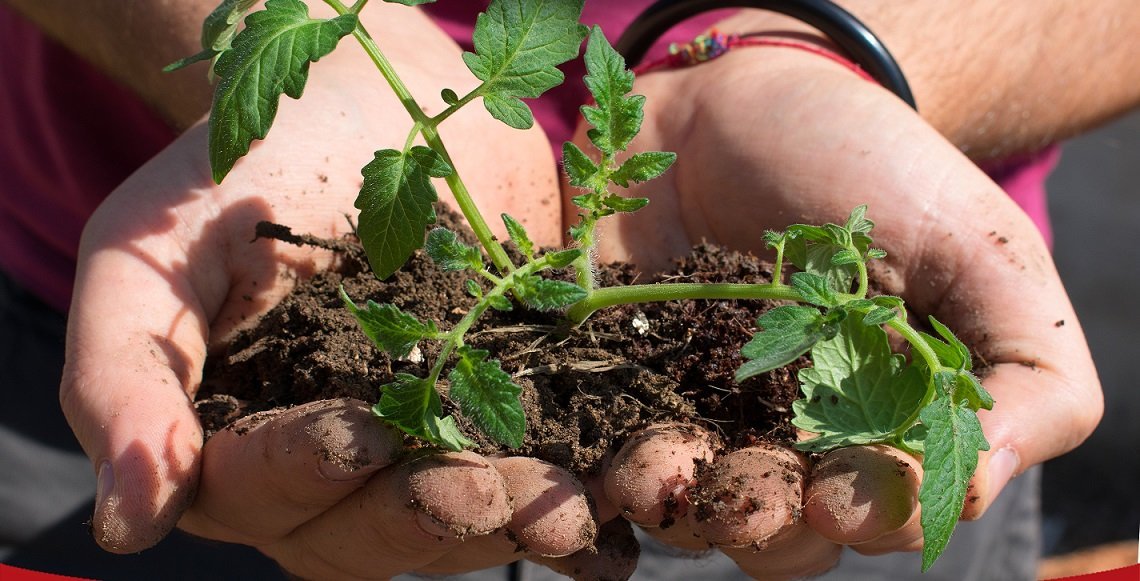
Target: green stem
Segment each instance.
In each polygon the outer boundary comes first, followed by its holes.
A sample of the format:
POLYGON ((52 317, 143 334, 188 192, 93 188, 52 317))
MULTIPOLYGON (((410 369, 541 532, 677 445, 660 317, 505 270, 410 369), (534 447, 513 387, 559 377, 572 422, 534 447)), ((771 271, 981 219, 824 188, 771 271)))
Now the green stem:
MULTIPOLYGON (((421 127, 421 132, 428 146, 435 150, 454 169, 454 163, 441 140, 432 119, 428 118, 373 39, 364 27, 362 23, 358 22, 353 34, 416 124, 421 127)), ((445 180, 452 192, 461 211, 494 265, 502 273, 510 272, 514 267, 501 244, 498 243, 457 172, 453 171, 445 180)), ((324 0, 340 14, 347 14, 351 10, 338 0, 324 0)))
POLYGON ((606 307, 622 304, 698 299, 713 300, 783 300, 798 301, 802 300, 799 294, 790 286, 779 283, 757 284, 729 283, 662 283, 655 284, 629 285, 596 289, 586 298, 573 305, 567 312, 567 317, 571 323, 577 325, 583 322, 595 311, 606 307))
POLYGON ((436 127, 461 108, 476 98, 480 96, 480 91, 482 84, 480 86, 461 98, 453 105, 448 106, 446 109, 430 119, 432 126, 436 127))
POLYGON ((786 241, 782 239, 775 246, 776 255, 775 260, 775 264, 773 269, 772 278, 773 283, 782 283, 782 273, 783 259, 786 241))
POLYGON ((861 262, 856 263, 858 276, 858 286, 855 295, 856 299, 865 299, 868 291, 869 281, 867 268, 865 262, 859 261, 861 262))

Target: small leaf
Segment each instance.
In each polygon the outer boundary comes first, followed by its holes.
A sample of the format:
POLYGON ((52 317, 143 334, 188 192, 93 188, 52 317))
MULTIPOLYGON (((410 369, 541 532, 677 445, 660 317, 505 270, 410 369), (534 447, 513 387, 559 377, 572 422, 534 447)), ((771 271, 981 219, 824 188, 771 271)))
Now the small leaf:
POLYGON ((938 358, 940 364, 951 369, 964 369, 964 362, 959 351, 938 338, 920 331, 920 335, 938 358))
POLYGON ((465 281, 465 288, 468 294, 473 297, 480 300, 483 296, 483 291, 481 287, 473 280, 469 279, 465 281))
POLYGON ((422 246, 427 225, 435 221, 434 203, 438 197, 430 177, 447 177, 453 170, 435 151, 423 146, 415 146, 407 154, 393 149, 376 152, 374 159, 362 169, 364 182, 355 204, 361 211, 358 227, 358 233, 373 269, 379 278, 385 279, 402 266, 414 251, 422 246))
POLYGON ((838 298, 835 292, 828 284, 828 280, 819 275, 806 272, 796 272, 791 275, 791 284, 794 289, 806 302, 820 306, 829 307, 838 305, 838 298))
POLYGON ((431 3, 435 2, 437 0, 383 0, 386 2, 399 4, 407 6, 414 6, 431 3))
POLYGON ((438 393, 428 381, 405 373, 396 373, 394 382, 382 386, 380 400, 373 408, 374 414, 409 434, 453 451, 458 451, 475 444, 462 435, 451 416, 442 419, 442 404, 438 393))
MULTIPOLYGON (((242 18, 255 4, 257 0, 223 0, 205 19, 202 26, 201 41, 202 51, 194 55, 175 62, 164 68, 163 72, 171 72, 200 61, 216 59, 219 54, 231 48, 232 42, 237 33, 238 25, 242 18)), ((209 74, 213 77, 212 66, 209 74)))
POLYGON ((864 316, 863 323, 866 325, 882 325, 894 319, 897 315, 896 311, 893 309, 882 307, 876 307, 870 311, 864 316))
POLYGON ((513 305, 509 299, 501 295, 494 295, 487 298, 489 305, 495 310, 503 312, 508 312, 513 310, 513 305))
POLYGON ((459 348, 456 366, 448 377, 451 384, 450 397, 458 402, 465 417, 469 419, 482 431, 497 442, 516 449, 522 445, 526 427, 524 410, 520 401, 521 388, 513 383, 509 375, 502 370, 498 361, 487 360, 488 352, 484 350, 475 350, 465 345, 459 348))
MULTIPOLYGON (((923 478, 919 493, 921 508, 921 525, 923 532, 922 570, 927 571, 944 550, 961 515, 969 483, 977 467, 979 452, 989 449, 976 414, 954 402, 950 397, 939 397, 921 410, 919 417, 928 430, 924 441, 923 478)), ((953 373, 937 373, 934 379, 942 392, 951 390, 945 384, 955 381, 953 373)))
POLYGON ((454 90, 446 88, 441 91, 441 98, 448 107, 457 105, 460 99, 454 90))
POLYGON ((761 373, 784 366, 794 361, 809 350, 817 342, 825 338, 826 334, 822 327, 824 320, 818 309, 811 307, 787 305, 773 308, 759 317, 756 324, 763 330, 756 333, 750 341, 742 347, 741 354, 749 360, 738 369, 734 378, 738 383, 761 373))
POLYGON ((868 207, 865 205, 861 205, 853 209, 846 222, 844 228, 848 231, 854 233, 860 233, 867 234, 874 228, 874 223, 866 218, 866 215, 868 207))
POLYGON ((501 216, 507 230, 509 236, 523 254, 528 260, 533 259, 534 254, 534 245, 522 224, 504 212, 501 216))
POLYGON ((429 232, 423 248, 429 257, 445 271, 457 271, 469 269, 478 271, 483 267, 482 257, 478 249, 459 241, 455 233, 445 228, 435 228, 429 232))
POLYGON ((364 332, 376 345, 396 359, 406 358, 420 340, 435 336, 438 330, 433 323, 422 323, 414 317, 403 312, 393 305, 387 304, 380 305, 369 299, 364 309, 359 308, 341 286, 340 295, 345 305, 354 316, 364 332))
POLYGON ((564 142, 563 147, 563 164, 571 185, 576 187, 596 189, 600 168, 578 146, 571 142, 564 142))
POLYGON ((569 249, 565 250, 548 253, 544 256, 551 268, 558 269, 566 267, 579 258, 584 253, 579 249, 569 249))
POLYGON ((958 354, 962 362, 958 367, 968 370, 972 369, 972 361, 969 349, 947 327, 938 321, 933 316, 929 316, 929 321, 934 329, 958 354))
POLYGON ((839 333, 833 338, 816 343, 811 350, 813 367, 801 370, 798 375, 805 398, 793 402, 794 415, 793 424, 801 429, 818 434, 817 438, 796 444, 798 448, 814 451, 823 451, 849 445, 891 442, 911 427, 909 423, 929 392, 923 371, 912 365, 907 365, 903 357, 891 352, 887 334, 881 327, 864 325, 858 313, 851 313, 839 326, 839 333))
POLYGON ((635 154, 629 158, 610 176, 610 180, 622 187, 629 187, 629 182, 644 182, 656 178, 665 172, 676 161, 676 154, 671 152, 660 152, 655 151, 635 154))
POLYGON ((888 254, 885 250, 874 248, 870 248, 867 252, 867 260, 877 260, 885 258, 888 254))
POLYGON ((632 139, 639 132, 643 118, 644 97, 639 95, 626 96, 633 88, 634 74, 627 69, 624 59, 609 43, 599 27, 595 26, 590 33, 584 59, 587 72, 584 81, 594 99, 595 106, 586 105, 580 108, 584 117, 593 127, 587 131, 587 136, 596 147, 607 156, 612 156, 620 151, 624 151, 632 139))
POLYGON ((786 241, 786 235, 784 232, 780 232, 768 230, 764 232, 762 238, 765 242, 768 248, 775 248, 785 243, 786 241))
POLYGON ((861 258, 859 254, 853 250, 849 249, 844 249, 833 254, 830 260, 831 264, 835 266, 841 266, 860 263, 861 262, 861 258))
POLYGON ((994 402, 993 398, 981 384, 977 377, 968 371, 959 371, 956 375, 955 401, 966 404, 969 409, 974 410, 984 409, 988 410, 992 409, 994 402))
POLYGON ((870 300, 876 305, 887 308, 897 309, 901 311, 905 308, 905 304, 902 298, 891 295, 878 295, 870 300))
POLYGON ((608 208, 616 212, 632 213, 650 204, 648 198, 628 198, 614 194, 608 194, 603 200, 603 204, 608 208))
POLYGON ((543 278, 532 275, 520 279, 516 289, 519 299, 526 303, 530 307, 541 310, 552 310, 564 308, 581 300, 587 296, 587 291, 574 283, 543 278))
POLYGON ((221 182, 239 158, 248 153, 252 140, 265 138, 276 114, 281 94, 295 99, 300 98, 308 76, 309 65, 330 53, 336 46, 340 39, 354 30, 358 21, 354 14, 346 14, 329 20, 309 19, 307 5, 299 0, 267 0, 264 10, 251 14, 246 20, 246 28, 233 40, 232 48, 221 54, 214 69, 221 80, 215 91, 209 123, 209 142, 210 160, 215 182, 221 182))
POLYGON ((587 30, 579 22, 583 0, 494 0, 477 19, 473 37, 474 53, 464 52, 463 60, 475 76, 483 82, 477 90, 492 116, 516 128, 527 128, 533 124, 533 115, 520 98, 535 98, 563 81, 565 75, 555 67, 576 57, 587 30))

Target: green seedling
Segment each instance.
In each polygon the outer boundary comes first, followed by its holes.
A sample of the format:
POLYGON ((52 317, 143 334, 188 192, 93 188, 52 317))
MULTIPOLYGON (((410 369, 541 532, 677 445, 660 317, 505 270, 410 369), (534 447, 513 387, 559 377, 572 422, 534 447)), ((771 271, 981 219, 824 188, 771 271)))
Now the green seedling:
MULTIPOLYGON (((738 382, 785 365, 808 353, 814 365, 798 373, 804 397, 794 404, 794 425, 816 435, 796 447, 817 453, 844 446, 883 443, 923 457, 924 477, 920 492, 924 536, 923 569, 928 569, 945 547, 959 517, 980 450, 989 449, 975 412, 994 403, 973 373, 970 352, 941 322, 929 319, 934 336, 910 326, 901 297, 868 295, 867 262, 886 256, 873 246, 865 207, 854 208, 844 224, 798 225, 764 235, 776 258, 771 284, 658 284, 597 288, 592 259, 597 221, 620 212, 634 212, 648 204, 648 199, 626 197, 614 190, 663 175, 676 159, 671 152, 648 152, 622 156, 642 126, 644 97, 631 94, 634 76, 601 32, 579 24, 583 0, 494 0, 476 22, 472 51, 462 58, 481 85, 463 96, 446 87, 440 93, 448 108, 431 117, 423 111, 357 17, 368 0, 348 6, 337 0, 324 0, 339 16, 315 20, 301 0, 268 0, 263 10, 251 13, 251 0, 225 0, 204 22, 201 53, 167 67, 173 69, 202 60, 212 60, 211 75, 218 80, 209 123, 209 150, 214 179, 220 183, 255 140, 266 138, 282 94, 299 99, 311 64, 333 51, 342 38, 353 35, 410 114, 411 126, 404 148, 380 150, 362 170, 364 182, 357 198, 359 236, 376 275, 387 279, 420 247, 444 270, 468 272, 467 290, 477 302, 457 324, 444 331, 437 322, 421 321, 391 305, 368 302, 362 307, 341 290, 342 300, 377 347, 396 358, 406 357, 421 341, 438 341, 442 347, 425 378, 402 373, 382 388, 374 414, 398 428, 433 445, 454 451, 474 445, 446 415, 436 383, 447 370, 449 397, 483 434, 508 447, 521 446, 527 427, 518 387, 489 352, 467 346, 463 337, 488 309, 511 310, 516 304, 558 313, 568 325, 579 325, 598 309, 620 304, 673 300, 728 299, 790 301, 759 316, 757 333, 741 351, 746 361, 735 374, 738 382), (518 220, 502 215, 510 239, 524 260, 516 265, 491 232, 442 143, 437 128, 459 109, 479 99, 490 115, 514 128, 530 128, 534 118, 524 99, 535 98, 564 80, 557 66, 575 58, 587 36, 585 82, 595 102, 582 107, 594 156, 568 141, 562 151, 570 184, 583 192, 572 200, 580 210, 578 223, 569 228, 574 248, 540 253, 518 220), (444 179, 480 246, 467 245, 448 229, 427 229, 435 220, 435 177, 444 179), (911 360, 890 349, 886 328, 892 329, 911 346, 911 360), (549 270, 572 270, 574 283, 544 277, 549 270)), ((403 0, 399 4, 416 5, 430 0, 403 0)))

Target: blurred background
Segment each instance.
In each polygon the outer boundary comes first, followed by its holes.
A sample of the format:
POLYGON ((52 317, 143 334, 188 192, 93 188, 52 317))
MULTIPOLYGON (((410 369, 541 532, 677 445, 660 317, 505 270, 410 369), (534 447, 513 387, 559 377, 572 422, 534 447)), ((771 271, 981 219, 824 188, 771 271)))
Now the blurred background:
POLYGON ((1088 570, 1098 570, 1087 549, 1109 545, 1136 564, 1136 549, 1140 528, 1140 322, 1140 168, 1140 111, 1065 144, 1060 165, 1048 182, 1049 198, 1055 233, 1055 259, 1088 338, 1105 393, 1105 418, 1090 438, 1078 449, 1045 465, 1044 478, 1045 546, 1047 554, 1058 555, 1084 549, 1088 570))

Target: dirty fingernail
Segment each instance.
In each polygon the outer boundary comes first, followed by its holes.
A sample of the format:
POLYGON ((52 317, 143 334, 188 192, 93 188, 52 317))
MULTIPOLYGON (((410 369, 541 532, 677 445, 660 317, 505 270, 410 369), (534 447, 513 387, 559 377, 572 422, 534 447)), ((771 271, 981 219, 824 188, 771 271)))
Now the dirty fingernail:
POLYGON ((1005 447, 994 453, 989 460, 987 478, 988 476, 987 489, 988 497, 986 502, 992 502, 1016 472, 1020 465, 1020 460, 1016 451, 1011 447, 1005 447))
POLYGON ((96 512, 101 512, 106 509, 105 505, 113 492, 115 484, 114 472, 110 461, 103 461, 100 465, 97 474, 97 493, 95 505, 96 512))
POLYGON ((430 535, 441 537, 455 537, 456 533, 440 520, 426 513, 417 511, 416 518, 417 525, 425 532, 430 535))

